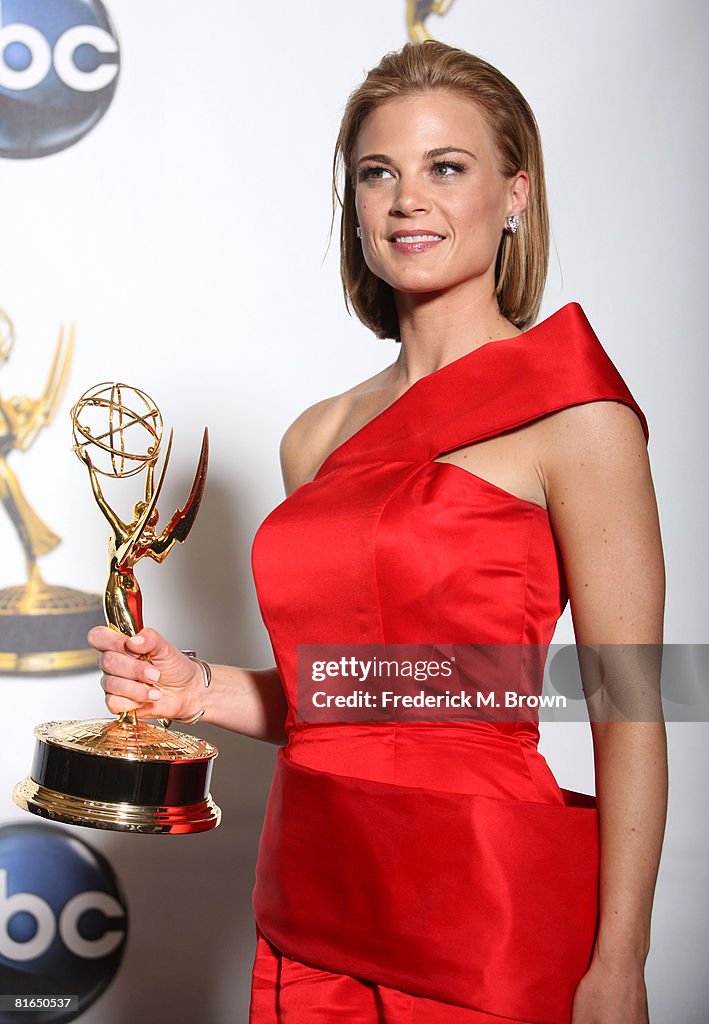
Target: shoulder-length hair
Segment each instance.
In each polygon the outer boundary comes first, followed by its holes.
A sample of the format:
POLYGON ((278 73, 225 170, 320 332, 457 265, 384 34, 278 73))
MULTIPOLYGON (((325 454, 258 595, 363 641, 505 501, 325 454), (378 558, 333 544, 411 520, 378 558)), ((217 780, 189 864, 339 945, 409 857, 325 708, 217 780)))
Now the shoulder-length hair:
POLYGON ((500 71, 479 57, 435 40, 417 44, 407 43, 400 51, 387 54, 348 99, 338 135, 333 160, 333 202, 341 203, 340 266, 346 305, 379 337, 400 340, 400 329, 392 287, 371 272, 364 260, 356 229, 354 158, 358 135, 367 116, 382 103, 399 96, 443 90, 472 100, 481 111, 492 134, 500 159, 501 174, 511 176, 524 169, 531 180, 528 205, 515 234, 502 230, 495 268, 495 289, 501 313, 522 330, 530 326, 537 317, 545 285, 548 265, 549 225, 542 150, 538 126, 532 110, 520 91, 500 71), (338 183, 344 177, 342 194, 338 183))

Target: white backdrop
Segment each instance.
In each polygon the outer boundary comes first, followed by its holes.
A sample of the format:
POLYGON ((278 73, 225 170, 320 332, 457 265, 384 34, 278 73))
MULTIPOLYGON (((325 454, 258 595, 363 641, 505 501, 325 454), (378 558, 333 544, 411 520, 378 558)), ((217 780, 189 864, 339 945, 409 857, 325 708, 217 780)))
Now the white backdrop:
MULTIPOLYGON (((60 323, 76 322, 77 352, 62 413, 29 454, 11 459, 30 501, 64 541, 41 565, 48 581, 99 592, 104 571, 105 523, 93 504, 85 471, 70 451, 69 406, 89 385, 123 378, 152 393, 176 434, 164 508, 183 499, 192 478, 203 425, 210 426, 212 449, 207 493, 191 539, 161 569, 140 565, 148 622, 211 660, 261 666, 273 663, 250 580, 249 551, 255 528, 283 495, 276 452, 281 433, 305 406, 344 389, 394 360, 397 347, 371 337, 343 308, 335 244, 325 256, 330 216, 329 172, 335 135, 346 96, 381 55, 405 42, 404 0, 230 2, 107 0, 121 45, 121 75, 114 103, 96 129, 72 149, 38 160, 0 160, 4 206, 0 303, 16 322, 16 350, 0 376, 2 394, 39 392, 60 323)), ((703 316, 692 304, 705 288, 707 138, 705 133, 707 8, 698 0, 668 4, 510 0, 502 5, 458 0, 445 18, 428 20, 437 37, 476 52, 498 66, 524 91, 540 122, 546 157, 553 230, 551 269, 542 318, 572 299, 578 300, 650 421, 650 450, 662 523, 668 574, 667 642, 706 642, 707 572, 704 412, 705 348, 703 316)), ((81 1018, 89 1024, 121 1024, 135 1012, 160 1024, 225 1024, 245 1020, 254 935, 249 903, 255 853, 274 749, 205 727, 200 732, 221 747, 212 787, 225 815, 218 831, 192 838, 128 837, 81 829, 81 836, 107 854, 127 893, 133 925, 123 965, 109 991, 81 1018)), ((708 725, 670 724, 671 802, 647 972, 653 1024, 700 1024, 709 994, 702 955, 707 946, 708 838, 699 779, 707 772, 708 725)), ((29 769, 35 722, 104 714, 97 674, 65 679, 0 679, 3 701, 0 815, 3 822, 26 820, 10 799, 11 786, 29 769)), ((544 727, 542 749, 562 786, 593 791, 591 736, 586 726, 544 727)), ((24 578, 19 546, 7 520, 0 522, 0 588, 24 578)), ((554 639, 573 638, 567 612, 554 639)))

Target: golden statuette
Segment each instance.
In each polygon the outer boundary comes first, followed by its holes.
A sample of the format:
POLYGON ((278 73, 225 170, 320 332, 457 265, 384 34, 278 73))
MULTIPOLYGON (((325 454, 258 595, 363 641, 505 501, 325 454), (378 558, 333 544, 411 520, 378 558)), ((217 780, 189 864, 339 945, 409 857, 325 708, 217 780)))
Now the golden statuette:
MULTIPOLYGON (((20 396, 0 397, 0 497, 23 552, 26 569, 27 582, 0 589, 0 672, 7 674, 48 674, 83 671, 95 665, 95 653, 86 642, 87 631, 101 620, 100 602, 96 595, 47 583, 40 574, 39 559, 53 550, 60 542, 60 538, 44 521, 30 504, 9 461, 13 452, 23 453, 29 450, 43 429, 51 424, 61 400, 72 360, 74 333, 71 327, 66 336, 60 331, 44 390, 39 397, 20 396)), ((0 309, 0 367, 8 360, 14 343, 14 327, 8 315, 0 309)))
POLYGON ((406 0, 406 14, 407 28, 410 41, 420 43, 434 38, 426 28, 425 21, 428 16, 433 13, 440 16, 446 15, 454 0, 406 0))
MULTIPOLYGON (((222 814, 209 795, 212 765, 218 749, 206 741, 137 719, 135 712, 126 712, 113 719, 43 723, 35 729, 36 747, 31 775, 14 789, 15 803, 27 810, 55 821, 129 832, 182 834, 205 831, 218 826, 222 814)), ((92 388, 81 397, 72 410, 74 450, 87 469, 95 501, 109 525, 108 572, 102 604, 107 625, 129 637, 143 629, 142 593, 134 569, 145 556, 161 564, 177 542, 185 542, 195 521, 206 482, 208 459, 208 431, 204 430, 202 446, 191 490, 183 507, 175 511, 163 529, 159 530, 158 502, 170 456, 173 436, 171 430, 161 470, 155 478, 162 440, 162 417, 152 398, 140 389, 119 383, 103 383, 92 388), (145 473, 141 497, 125 520, 116 512, 105 495, 101 477, 119 481, 145 473)))

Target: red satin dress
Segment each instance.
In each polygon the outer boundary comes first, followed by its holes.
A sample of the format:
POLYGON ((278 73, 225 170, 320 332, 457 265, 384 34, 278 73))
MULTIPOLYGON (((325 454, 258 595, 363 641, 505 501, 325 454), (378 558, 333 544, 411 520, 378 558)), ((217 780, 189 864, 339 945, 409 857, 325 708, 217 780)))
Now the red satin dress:
POLYGON ((251 1024, 568 1024, 575 988, 590 963, 598 915, 598 821, 595 798, 560 788, 540 751, 538 721, 303 723, 297 705, 298 644, 548 644, 568 598, 561 559, 547 510, 437 457, 573 405, 602 400, 620 401, 635 409, 647 438, 647 421, 575 302, 519 336, 485 344, 421 379, 329 455, 312 481, 300 486, 267 517, 255 536, 252 558, 259 602, 288 699, 287 742, 279 751, 259 849, 253 905, 259 935, 252 983, 251 1024))

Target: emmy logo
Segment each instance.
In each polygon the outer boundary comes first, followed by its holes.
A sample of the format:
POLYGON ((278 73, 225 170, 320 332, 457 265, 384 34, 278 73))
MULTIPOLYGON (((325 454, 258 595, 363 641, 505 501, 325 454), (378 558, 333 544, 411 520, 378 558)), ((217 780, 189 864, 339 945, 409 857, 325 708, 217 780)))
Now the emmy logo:
MULTIPOLYGON (((36 674, 83 671, 95 665, 95 652, 86 644, 86 633, 101 620, 100 603, 96 595, 46 583, 40 572, 38 559, 53 550, 60 542, 59 536, 47 525, 30 504, 8 459, 14 451, 25 452, 32 446, 42 429, 52 422, 62 396, 72 357, 74 336, 70 328, 66 340, 61 330, 43 394, 36 398, 26 396, 0 397, 0 497, 24 554, 27 582, 0 590, 0 672, 7 674, 36 674)), ((0 367, 9 359, 14 341, 14 328, 7 314, 0 309, 0 367)))
POLYGON ((428 16, 433 13, 439 16, 445 15, 452 5, 453 0, 407 0, 406 7, 406 16, 409 39, 413 42, 419 43, 433 38, 425 26, 425 21, 428 16))

